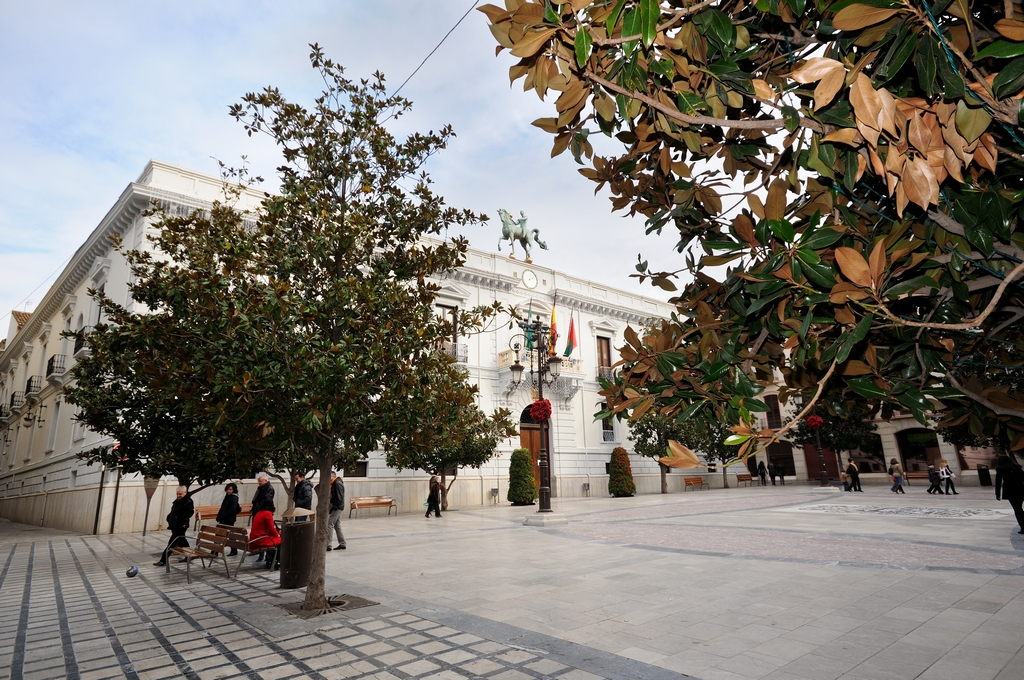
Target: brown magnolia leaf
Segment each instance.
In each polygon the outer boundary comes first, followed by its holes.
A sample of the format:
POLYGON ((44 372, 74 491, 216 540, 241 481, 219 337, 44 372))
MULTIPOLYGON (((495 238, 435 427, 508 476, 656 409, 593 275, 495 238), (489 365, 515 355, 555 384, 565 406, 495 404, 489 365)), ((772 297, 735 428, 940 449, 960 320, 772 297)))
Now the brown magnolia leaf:
POLYGON ((868 150, 870 163, 875 174, 881 177, 886 174, 884 165, 875 150, 869 147, 868 150))
POLYGON ((816 111, 832 102, 835 96, 844 86, 847 73, 844 67, 840 64, 838 67, 831 70, 819 81, 814 91, 814 110, 816 111))
POLYGON ((833 28, 840 30, 856 30, 882 22, 896 14, 900 10, 888 8, 881 8, 860 4, 854 4, 844 8, 835 15, 832 22, 833 28))
POLYGON ((511 55, 522 58, 533 56, 544 47, 556 31, 556 29, 547 29, 547 30, 527 32, 515 45, 511 50, 511 55))
POLYGON ((871 274, 869 266, 862 254, 850 247, 839 247, 835 249, 836 261, 843 275, 850 281, 862 287, 866 288, 871 286, 871 274))
POLYGON ((782 345, 782 349, 791 349, 795 347, 800 343, 800 339, 798 333, 793 333, 782 345))
POLYGON ((777 95, 775 91, 765 80, 759 79, 754 79, 752 82, 756 96, 761 99, 766 100, 771 100, 775 99, 777 95))
POLYGON ((850 101, 853 106, 859 129, 862 125, 880 131, 879 116, 882 109, 882 103, 877 92, 873 87, 870 79, 861 71, 850 89, 850 101))
POLYGON ((842 375, 850 376, 867 375, 874 372, 871 366, 859 360, 850 360, 845 363, 840 371, 842 375))
POLYGON ((499 48, 506 48, 511 49, 514 45, 509 36, 509 29, 511 24, 508 22, 499 23, 495 22, 488 25, 488 27, 494 37, 499 44, 499 48))
POLYGON ((1018 20, 1005 18, 995 22, 994 29, 1004 37, 1010 40, 1020 42, 1024 41, 1024 22, 1018 20))
POLYGON ((887 131, 895 137, 902 137, 902 125, 898 125, 897 118, 898 112, 896 106, 895 99, 889 91, 883 87, 875 91, 876 97, 880 107, 878 115, 878 121, 879 129, 887 131))
POLYGON ((759 197, 753 193, 748 194, 748 204, 752 213, 760 219, 764 219, 766 214, 764 205, 759 197))
POLYGON ((841 143, 853 146, 858 146, 864 142, 864 139, 855 128, 842 128, 825 136, 822 140, 824 142, 837 143, 841 143))
POLYGON ((838 69, 846 72, 841 62, 833 59, 818 57, 814 57, 805 61, 803 65, 798 69, 789 74, 790 78, 802 84, 808 84, 820 80, 833 71, 838 69))
POLYGON ((509 17, 509 13, 506 9, 490 4, 486 4, 477 8, 477 10, 485 14, 492 24, 497 23, 509 17))
POLYGON ((833 287, 830 293, 830 301, 832 304, 841 305, 846 303, 851 300, 862 300, 868 297, 868 293, 854 284, 847 282, 840 282, 833 287))
POLYGON ((778 269, 773 272, 773 275, 777 278, 788 281, 792 281, 792 271, 789 263, 785 263, 778 269))
POLYGON ((540 118, 532 122, 532 125, 552 134, 557 134, 559 129, 556 118, 540 118))
POLYGON ((787 184, 785 180, 777 179, 770 185, 767 197, 767 201, 764 208, 764 217, 769 220, 774 219, 784 219, 787 203, 787 184))
POLYGON ((760 245, 755 236, 754 231, 754 225, 751 219, 745 214, 741 213, 734 218, 732 223, 736 235, 744 242, 752 248, 760 245))
POLYGON ((877 372, 877 350, 875 346, 870 343, 865 351, 865 359, 868 364, 877 372))
POLYGON ((896 185, 894 194, 897 201, 897 210, 898 216, 902 218, 905 209, 909 203, 907 193, 902 182, 900 182, 896 185))
POLYGON ((1024 411, 1024 403, 1004 393, 997 390, 994 390, 986 395, 989 400, 998 406, 1005 408, 1024 411))
POLYGON ((674 463, 668 466, 677 468, 701 466, 698 456, 689 448, 675 440, 669 440, 668 448, 671 455, 668 457, 674 459, 674 463), (689 463, 689 465, 684 465, 684 463, 689 463))
POLYGON ((857 156, 857 161, 858 167, 855 176, 855 181, 858 182, 862 179, 863 175, 867 168, 868 161, 862 149, 857 156))
POLYGON ((855 325, 857 321, 856 318, 849 309, 847 305, 840 305, 834 308, 834 315, 837 322, 846 325, 855 325))
POLYGON ((911 145, 916 149, 926 155, 931 145, 931 133, 924 122, 923 117, 917 112, 910 118, 908 129, 908 139, 911 145))
POLYGON ((931 167, 924 158, 919 156, 906 162, 904 166, 901 184, 905 190, 908 200, 926 209, 932 204, 938 204, 939 198, 939 188, 937 179, 931 167))
POLYGON ((939 342, 948 352, 952 352, 955 347, 955 341, 950 338, 945 338, 939 341, 939 342))
POLYGON ((882 275, 884 271, 886 263, 886 252, 884 239, 879 239, 871 253, 869 260, 869 267, 871 279, 873 287, 877 290, 880 284, 882 275))

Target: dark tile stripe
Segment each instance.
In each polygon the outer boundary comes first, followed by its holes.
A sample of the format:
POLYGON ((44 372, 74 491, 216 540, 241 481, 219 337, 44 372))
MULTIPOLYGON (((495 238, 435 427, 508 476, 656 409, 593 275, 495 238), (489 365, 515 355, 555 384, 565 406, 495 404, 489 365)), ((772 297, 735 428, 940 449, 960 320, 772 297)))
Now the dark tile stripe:
POLYGON ((51 570, 53 581, 55 599, 57 608, 65 670, 67 678, 75 680, 79 679, 79 670, 75 657, 66 608, 64 601, 54 548, 52 541, 48 541, 51 563, 51 570))
POLYGON ((139 680, 133 665, 118 638, 110 622, 98 597, 89 580, 79 559, 72 549, 69 541, 65 539, 65 543, 78 572, 85 590, 91 600, 94 610, 117 660, 121 670, 130 680, 139 680))
POLYGON ((2 587, 4 583, 15 553, 19 544, 15 542, 11 547, 3 569, 0 573, 0 587, 2 587))
MULTIPOLYGON (((198 632, 206 633, 206 629, 179 606, 162 589, 155 586, 150 579, 141 574, 137 578, 147 585, 155 594, 183 620, 191 626, 198 632)), ((250 666, 233 652, 222 642, 213 635, 206 634, 205 639, 228 661, 247 677, 257 679, 261 677, 250 666)), ((109 578, 141 616, 145 618, 145 615, 127 590, 120 582, 118 578, 111 573, 104 560, 100 559, 93 547, 86 542, 86 547, 93 553, 94 557, 107 573, 109 578)), ((106 548, 113 552, 114 550, 111 546, 101 539, 106 548)))
POLYGON ((33 543, 30 548, 27 567, 18 627, 12 657, 11 678, 21 678, 24 665, 26 640, 29 614, 29 607, 35 544, 33 543))

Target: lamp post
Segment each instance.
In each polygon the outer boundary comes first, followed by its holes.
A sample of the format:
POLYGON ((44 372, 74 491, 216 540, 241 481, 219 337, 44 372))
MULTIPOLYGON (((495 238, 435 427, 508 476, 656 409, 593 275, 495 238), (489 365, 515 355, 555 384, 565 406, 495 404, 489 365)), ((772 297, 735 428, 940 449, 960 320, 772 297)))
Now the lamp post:
MULTIPOLYGON (((562 359, 549 353, 548 334, 551 328, 537 319, 532 321, 521 321, 517 324, 523 332, 522 336, 528 343, 532 340, 533 349, 529 350, 531 379, 534 374, 533 351, 536 351, 538 360, 537 373, 538 401, 544 401, 543 390, 545 384, 551 385, 559 377, 562 359)), ((540 421, 540 440, 539 463, 540 482, 539 497, 540 505, 538 513, 551 513, 550 462, 546 433, 546 421, 540 421)), ((525 368, 519 361, 520 344, 516 342, 513 347, 516 353, 516 359, 511 367, 513 388, 520 386, 525 368)), ((516 336, 513 341, 517 340, 521 336, 516 336)))
MULTIPOLYGON (((829 487, 827 470, 826 470, 823 451, 820 439, 820 433, 819 429, 823 423, 823 419, 815 414, 813 414, 805 419, 807 426, 814 430, 819 467, 820 487, 829 487)), ((794 395, 794 402, 797 408, 801 408, 805 402, 803 395, 794 395)))

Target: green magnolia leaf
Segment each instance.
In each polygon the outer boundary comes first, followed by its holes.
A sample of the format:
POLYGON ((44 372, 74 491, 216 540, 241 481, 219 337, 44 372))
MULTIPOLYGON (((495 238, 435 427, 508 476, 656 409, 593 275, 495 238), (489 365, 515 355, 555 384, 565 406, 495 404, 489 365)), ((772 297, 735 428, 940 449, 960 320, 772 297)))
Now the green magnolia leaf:
POLYGON ((733 434, 726 439, 723 443, 728 446, 736 446, 741 444, 747 441, 750 437, 749 435, 745 435, 733 434))
POLYGON ((648 48, 652 45, 657 33, 657 24, 661 14, 661 8, 658 0, 641 0, 638 6, 640 14, 639 19, 643 44, 648 48))
POLYGON ((610 36, 613 34, 614 30, 617 25, 619 20, 622 15, 622 10, 625 6, 626 0, 618 0, 618 1, 606 20, 606 33, 610 36))
POLYGON ((800 126, 800 116, 798 110, 790 106, 783 106, 781 111, 785 125, 786 131, 793 132, 800 126))
POLYGON ((871 380, 867 378, 854 378, 846 381, 847 387, 860 395, 870 399, 885 399, 889 394, 889 392, 879 387, 871 380))
POLYGON ((795 231, 791 223, 786 220, 780 219, 767 220, 767 226, 776 237, 781 241, 785 243, 791 243, 795 237, 795 231))
POLYGON ((1005 66, 997 73, 992 83, 993 91, 997 98, 1001 99, 1012 95, 1024 88, 1024 56, 1015 59, 1005 66))
MULTIPOLYGON (((957 128, 968 142, 972 143, 980 137, 988 127, 992 120, 992 116, 983 107, 970 107, 962 99, 958 104, 955 119, 957 128)), ((1024 72, 1022 72, 1021 85, 1024 86, 1024 72)))
POLYGON ((927 276, 920 276, 909 280, 900 282, 890 287, 883 292, 883 296, 893 300, 901 295, 910 294, 923 288, 938 289, 939 285, 935 280, 927 276))
POLYGON ((813 250, 820 250, 832 245, 844 236, 844 232, 827 227, 825 227, 811 231, 805 231, 802 235, 799 244, 802 249, 813 250))
POLYGON ((583 67, 589 57, 592 43, 592 38, 589 32, 586 28, 581 26, 576 35, 574 45, 576 59, 579 66, 583 67))
POLYGON ((1003 59, 1016 57, 1024 55, 1024 43, 998 40, 991 43, 979 52, 974 59, 993 58, 1003 59))

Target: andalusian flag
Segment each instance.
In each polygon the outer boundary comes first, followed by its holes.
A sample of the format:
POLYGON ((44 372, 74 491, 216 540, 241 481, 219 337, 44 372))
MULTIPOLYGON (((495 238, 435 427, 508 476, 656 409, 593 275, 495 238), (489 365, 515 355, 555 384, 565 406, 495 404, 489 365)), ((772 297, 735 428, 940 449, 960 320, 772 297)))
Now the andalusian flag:
POLYGON ((553 356, 557 354, 556 345, 558 337, 557 331, 556 310, 555 306, 553 303, 551 314, 549 345, 549 356, 553 356))
POLYGON ((564 353, 564 357, 570 357, 578 343, 575 327, 574 317, 571 317, 569 333, 568 334, 567 344, 564 353))
MULTIPOLYGON (((526 341, 526 345, 525 349, 528 351, 532 351, 534 344, 534 340, 532 334, 529 330, 525 331, 526 341)), ((531 297, 530 305, 527 322, 527 329, 529 329, 530 325, 532 322, 532 299, 531 297)))

